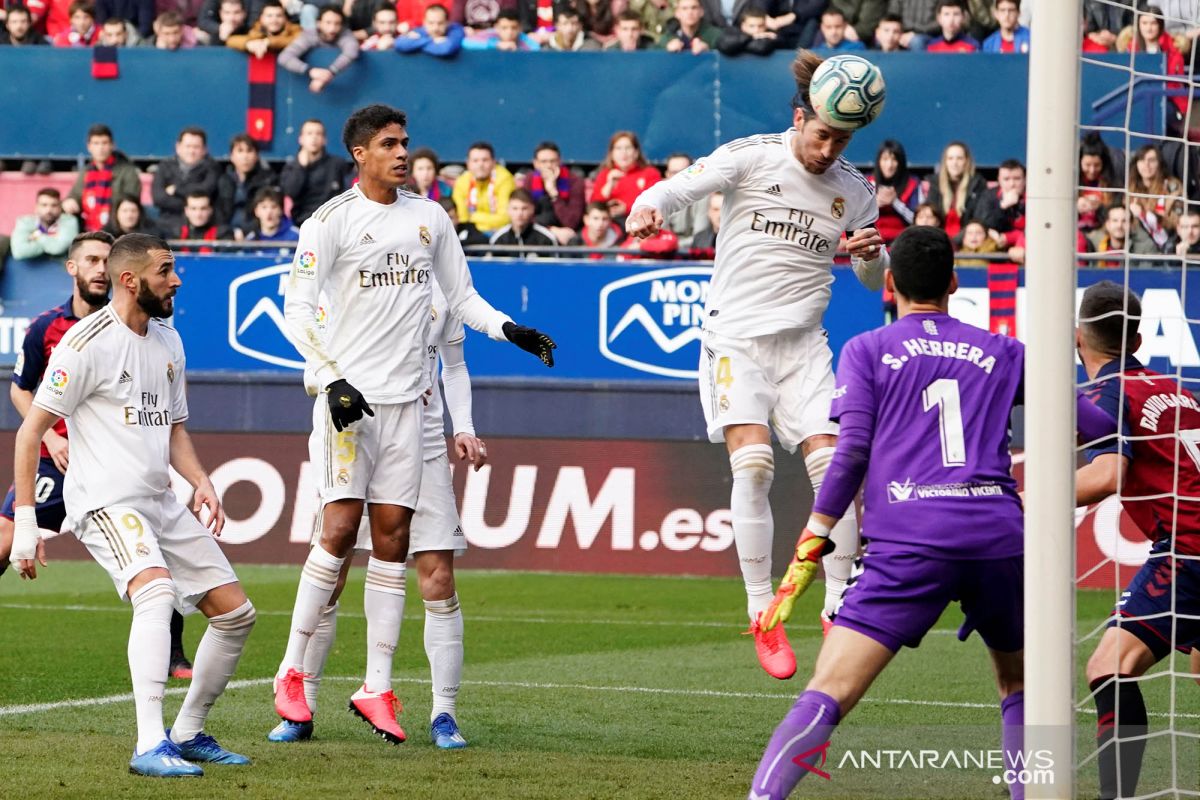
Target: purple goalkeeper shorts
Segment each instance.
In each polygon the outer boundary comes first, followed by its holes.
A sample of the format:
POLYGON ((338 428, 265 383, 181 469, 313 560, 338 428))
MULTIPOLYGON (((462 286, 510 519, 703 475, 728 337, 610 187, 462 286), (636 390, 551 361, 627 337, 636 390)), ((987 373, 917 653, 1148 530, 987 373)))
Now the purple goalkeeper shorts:
POLYGON ((966 617, 957 635, 964 641, 972 631, 978 631, 988 648, 1002 652, 1014 652, 1023 649, 1023 556, 994 559, 947 560, 906 552, 872 552, 870 546, 857 562, 834 618, 834 624, 858 631, 897 653, 904 646, 917 647, 951 602, 958 601, 966 617))

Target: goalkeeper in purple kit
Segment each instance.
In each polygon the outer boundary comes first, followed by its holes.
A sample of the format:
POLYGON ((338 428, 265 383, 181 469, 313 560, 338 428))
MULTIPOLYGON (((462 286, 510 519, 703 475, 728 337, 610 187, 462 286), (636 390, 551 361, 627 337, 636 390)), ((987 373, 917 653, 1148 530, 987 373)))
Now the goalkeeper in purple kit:
MULTIPOLYGON (((837 726, 903 645, 915 648, 951 602, 960 602, 965 618, 958 638, 978 630, 993 658, 1000 698, 1006 769, 1013 769, 1023 722, 1023 516, 1011 465, 1009 424, 1012 408, 1023 401, 1023 344, 960 322, 948 314, 949 295, 957 289, 951 241, 941 229, 919 226, 907 229, 894 243, 886 283, 897 299, 899 321, 853 338, 842 351, 831 413, 841 430, 834 458, 792 562, 765 618, 767 627, 786 621, 796 600, 813 579, 830 530, 864 485, 863 538, 866 546, 823 643, 811 681, 773 734, 753 779, 750 800, 786 798, 803 775, 812 769, 837 726)), ((1117 427, 1111 418, 1081 397, 1078 426, 1089 440, 1113 433, 1117 427)), ((1012 797, 1023 798, 1023 786, 1012 784, 1012 797)))

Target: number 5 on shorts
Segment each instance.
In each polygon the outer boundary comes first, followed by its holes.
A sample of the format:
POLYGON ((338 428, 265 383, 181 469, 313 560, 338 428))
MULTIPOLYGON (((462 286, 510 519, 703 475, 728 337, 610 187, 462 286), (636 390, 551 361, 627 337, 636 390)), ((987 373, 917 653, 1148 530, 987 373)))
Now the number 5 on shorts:
POLYGON ((354 439, 354 431, 348 429, 342 431, 337 434, 336 445, 336 454, 339 463, 344 464, 352 463, 355 459, 356 453, 356 447, 354 439))
POLYGON ((727 356, 721 356, 717 362, 715 374, 715 385, 728 389, 734 381, 731 365, 731 359, 727 356))

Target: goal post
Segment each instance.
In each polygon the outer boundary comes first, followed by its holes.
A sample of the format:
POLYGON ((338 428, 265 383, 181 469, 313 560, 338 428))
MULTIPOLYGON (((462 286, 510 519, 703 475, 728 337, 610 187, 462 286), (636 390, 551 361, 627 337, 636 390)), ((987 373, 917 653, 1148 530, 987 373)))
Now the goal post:
POLYGON ((1076 197, 1080 63, 1079 51, 1082 0, 1059 0, 1038 5, 1029 58, 1027 149, 1027 257, 1025 267, 1027 318, 1025 377, 1025 750, 1051 752, 1053 780, 1026 787, 1026 797, 1047 800, 1071 800, 1074 796, 1074 705, 1073 701, 1075 589, 1074 572, 1075 367, 1073 337, 1076 278, 1076 197))

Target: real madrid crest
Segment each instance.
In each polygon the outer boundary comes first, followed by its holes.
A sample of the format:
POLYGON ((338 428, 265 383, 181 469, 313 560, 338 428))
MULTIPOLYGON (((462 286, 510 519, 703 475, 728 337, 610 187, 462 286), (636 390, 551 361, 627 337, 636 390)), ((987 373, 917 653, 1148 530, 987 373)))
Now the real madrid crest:
POLYGON ((432 242, 432 237, 429 229, 427 226, 421 225, 418 230, 419 239, 422 246, 427 247, 431 246, 432 242))
POLYGON ((718 407, 720 412, 723 413, 728 412, 730 407, 730 403, 729 399, 727 395, 721 395, 719 399, 718 407))
POLYGON ((166 372, 169 383, 173 383, 175 376, 175 371, 172 362, 168 362, 166 372))
POLYGON ((348 486, 350 482, 350 477, 348 471, 344 468, 340 468, 335 479, 339 486, 348 486))
POLYGON ((834 198, 831 207, 832 216, 836 219, 840 219, 844 216, 845 210, 845 199, 839 196, 834 198))

